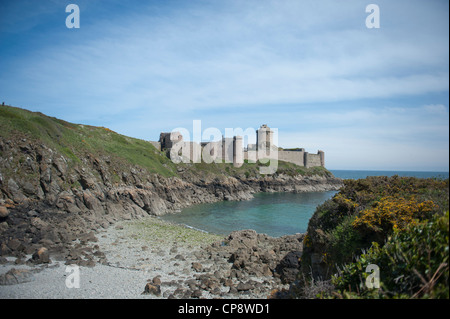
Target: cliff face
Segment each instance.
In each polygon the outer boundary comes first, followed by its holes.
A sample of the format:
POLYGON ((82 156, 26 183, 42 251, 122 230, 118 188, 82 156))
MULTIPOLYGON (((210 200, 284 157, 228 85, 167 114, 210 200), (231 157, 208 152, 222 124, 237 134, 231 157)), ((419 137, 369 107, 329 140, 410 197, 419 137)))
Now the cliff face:
MULTIPOLYGON (((0 242, 2 255, 30 253, 43 246, 63 253, 73 240, 96 240, 92 233, 100 227, 105 228, 119 220, 137 218, 149 215, 160 215, 176 212, 185 207, 193 204, 229 200, 248 200, 256 192, 291 192, 337 190, 341 187, 342 181, 327 174, 309 176, 279 173, 272 176, 258 176, 242 170, 229 175, 224 172, 206 171, 189 164, 175 166, 149 144, 148 149, 132 148, 137 142, 102 128, 96 128, 101 132, 104 143, 98 142, 91 137, 98 131, 76 133, 75 137, 84 143, 90 143, 91 147, 81 148, 81 142, 75 142, 74 133, 81 129, 73 124, 56 122, 45 117, 46 126, 38 126, 39 132, 32 135, 27 132, 13 131, 0 116, 2 128, 0 139, 0 242), (130 150, 120 157, 122 150, 116 147, 116 152, 107 150, 106 145, 113 149, 107 138, 121 143, 130 150), (145 161, 149 154, 154 157, 149 161, 145 161), (53 134, 51 140, 44 138, 49 134, 53 134), (130 157, 136 151, 140 157, 130 157), (143 163, 148 166, 136 164, 132 161, 143 163), (48 125, 53 125, 51 132, 48 125), (43 135, 36 139, 36 134, 43 135), (131 160, 125 160, 128 155, 131 160), (153 166, 158 173, 153 172, 153 166)), ((22 122, 12 123, 19 128, 22 122)), ((38 124, 44 119, 39 118, 38 124)))
POLYGON ((27 250, 30 254, 43 239, 47 239, 48 246, 54 247, 76 238, 81 238, 91 231, 102 227, 106 228, 117 220, 137 218, 149 215, 161 215, 174 212, 192 204, 230 200, 249 200, 254 192, 291 192, 337 190, 341 185, 341 180, 332 177, 314 176, 295 176, 279 175, 259 177, 238 177, 219 175, 200 176, 188 170, 181 171, 179 176, 167 177, 152 173, 135 165, 121 166, 119 172, 116 164, 108 157, 93 157, 88 155, 76 163, 43 144, 24 138, 8 139, 0 138, 0 204, 4 211, 1 218, 1 239, 4 253, 27 250), (11 247, 7 244, 13 239, 20 241, 11 247))

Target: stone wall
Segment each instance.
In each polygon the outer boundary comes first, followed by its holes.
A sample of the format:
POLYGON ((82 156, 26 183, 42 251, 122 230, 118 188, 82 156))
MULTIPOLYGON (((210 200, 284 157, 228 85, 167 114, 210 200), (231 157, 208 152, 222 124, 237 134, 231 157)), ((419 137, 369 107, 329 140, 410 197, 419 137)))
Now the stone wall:
POLYGON ((194 142, 188 141, 180 141, 172 145, 174 146, 170 150, 169 157, 176 163, 182 162, 185 163, 193 162, 194 163, 201 163, 201 153, 202 149, 200 144, 194 142))
POLYGON ((310 167, 321 166, 322 166, 321 155, 319 154, 312 154, 305 152, 304 157, 304 161, 305 165, 304 166, 308 168, 310 167))
POLYGON ((300 166, 305 166, 304 161, 304 151, 279 151, 278 154, 278 159, 282 161, 293 163, 300 166))
POLYGON ((149 141, 149 143, 150 143, 159 151, 161 151, 161 143, 159 142, 153 141, 149 141))
POLYGON ((151 142, 156 148, 161 150, 165 149, 170 150, 170 157, 177 160, 184 157, 183 162, 190 162, 198 163, 202 161, 202 156, 205 163, 218 162, 232 163, 236 166, 239 167, 245 159, 252 163, 259 159, 270 158, 292 163, 308 168, 318 166, 325 167, 324 152, 319 150, 317 154, 306 153, 304 148, 286 149, 287 150, 279 149, 273 142, 273 131, 266 125, 262 125, 257 132, 257 144, 248 144, 246 151, 243 148, 243 138, 240 136, 229 138, 222 137, 222 140, 218 141, 198 144, 191 142, 183 142, 183 137, 179 132, 161 133, 159 142, 151 142))

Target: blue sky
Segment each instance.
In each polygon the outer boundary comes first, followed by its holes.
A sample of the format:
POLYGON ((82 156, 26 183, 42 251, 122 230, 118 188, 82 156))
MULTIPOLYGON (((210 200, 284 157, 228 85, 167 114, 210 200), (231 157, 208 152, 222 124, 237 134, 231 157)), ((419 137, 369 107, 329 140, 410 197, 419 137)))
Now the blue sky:
POLYGON ((278 129, 279 145, 283 147, 303 147, 310 152, 324 150, 328 169, 363 169, 448 171, 449 161, 449 21, 447 0, 331 1, 278 0, 152 1, 52 0, 30 1, 0 1, 0 101, 77 123, 104 126, 122 134, 148 140, 157 140, 160 132, 182 127, 192 130, 192 120, 201 120, 203 129, 214 126, 224 132, 226 128, 257 128, 263 123, 278 129), (66 29, 66 6, 72 2, 80 6, 80 29, 66 29), (368 29, 364 23, 368 14, 364 10, 370 2, 380 7, 380 29, 368 29))

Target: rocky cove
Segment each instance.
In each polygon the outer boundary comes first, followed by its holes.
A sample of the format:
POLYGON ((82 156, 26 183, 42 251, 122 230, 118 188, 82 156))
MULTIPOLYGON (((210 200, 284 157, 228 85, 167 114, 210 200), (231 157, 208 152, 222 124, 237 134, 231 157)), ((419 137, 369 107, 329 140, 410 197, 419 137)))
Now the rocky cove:
MULTIPOLYGON (((0 257, 3 264, 28 265, 36 267, 49 266, 58 261, 67 264, 95 268, 104 266, 113 267, 127 262, 123 260, 112 263, 113 258, 102 243, 102 232, 120 232, 120 225, 176 212, 189 205, 227 200, 249 200, 256 192, 295 192, 337 190, 342 186, 342 180, 329 175, 299 175, 278 173, 270 176, 258 176, 214 174, 199 174, 188 165, 179 165, 175 176, 166 177, 153 173, 139 166, 121 162, 107 154, 84 154, 75 161, 43 143, 21 136, 0 140, 0 197, 0 257)), ((183 298, 241 296, 246 298, 267 296, 272 289, 287 284, 295 278, 302 249, 302 234, 274 238, 248 230, 233 233, 225 238, 217 238, 196 244, 182 243, 178 235, 169 243, 159 247, 160 238, 156 237, 129 244, 131 234, 121 234, 126 249, 137 248, 143 256, 142 247, 153 247, 149 256, 140 258, 158 259, 161 253, 184 267, 149 274, 150 283, 143 282, 139 289, 151 296, 183 298)), ((3 273, 1 283, 5 284, 18 283, 23 276, 12 273, 3 273)), ((136 264, 124 267, 136 272, 136 264)), ((180 225, 175 234, 180 233, 180 225)))

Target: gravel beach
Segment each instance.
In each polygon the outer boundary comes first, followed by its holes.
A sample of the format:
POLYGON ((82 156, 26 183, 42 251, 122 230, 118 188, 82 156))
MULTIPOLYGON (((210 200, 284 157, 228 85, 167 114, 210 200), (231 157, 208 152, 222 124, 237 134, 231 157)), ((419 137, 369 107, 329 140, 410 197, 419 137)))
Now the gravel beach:
POLYGON ((142 294, 147 281, 157 277, 164 282, 169 282, 172 286, 178 281, 190 278, 192 261, 190 257, 194 251, 221 239, 221 237, 165 222, 159 219, 151 217, 139 220, 119 222, 105 230, 97 233, 98 242, 91 245, 98 245, 98 250, 105 253, 107 262, 103 264, 97 264, 93 267, 79 267, 79 287, 67 288, 65 279, 73 281, 69 276, 76 274, 64 261, 53 260, 49 265, 30 266, 26 264, 16 264, 16 258, 8 257, 6 262, 0 266, 0 275, 4 275, 13 268, 26 274, 19 277, 19 284, 7 284, 0 285, 0 298, 151 298, 167 298, 167 292, 157 296, 150 294, 142 294))
MULTIPOLYGON (((4 258, 0 267, 0 298, 30 299, 35 298, 57 299, 76 298, 84 299, 93 298, 107 299, 112 298, 122 299, 187 298, 267 298, 271 290, 277 285, 277 289, 288 288, 270 274, 248 275, 241 271, 232 272, 233 263, 230 263, 230 258, 240 259, 238 255, 222 251, 223 237, 175 224, 153 217, 147 217, 142 219, 118 222, 104 230, 100 230, 96 233, 97 241, 88 243, 95 251, 102 252, 105 257, 101 263, 97 262, 93 267, 67 265, 66 261, 58 259, 50 254, 51 263, 47 264, 32 265, 25 262, 32 256, 27 256, 21 260, 11 257, 4 258), (74 281, 77 275, 78 282, 74 281)), ((251 258, 245 255, 246 260, 251 258)))

